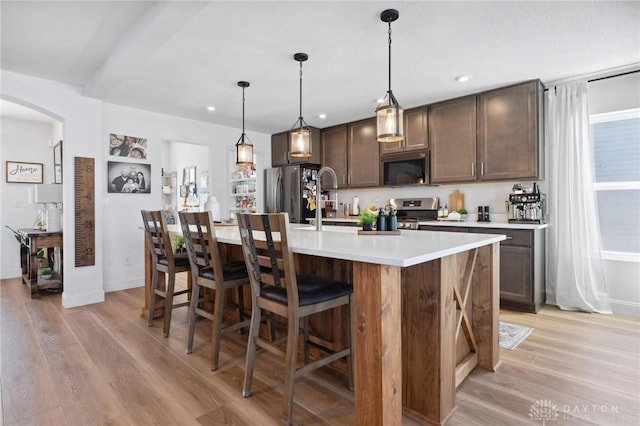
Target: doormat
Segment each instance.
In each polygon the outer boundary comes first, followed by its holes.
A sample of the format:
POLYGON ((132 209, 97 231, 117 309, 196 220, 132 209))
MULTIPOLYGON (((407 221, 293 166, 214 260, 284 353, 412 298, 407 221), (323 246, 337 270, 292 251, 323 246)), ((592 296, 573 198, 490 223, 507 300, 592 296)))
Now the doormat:
POLYGON ((526 327, 508 323, 500 322, 499 339, 500 347, 511 350, 515 349, 516 347, 530 335, 533 330, 533 328, 526 327))

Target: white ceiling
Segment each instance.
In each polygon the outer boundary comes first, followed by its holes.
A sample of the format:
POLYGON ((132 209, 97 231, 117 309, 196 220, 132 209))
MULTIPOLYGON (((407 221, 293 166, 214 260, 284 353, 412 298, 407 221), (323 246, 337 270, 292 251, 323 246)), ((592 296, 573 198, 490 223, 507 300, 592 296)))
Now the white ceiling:
POLYGON ((372 116, 378 99, 387 91, 387 24, 380 21, 380 12, 393 6, 401 15, 392 25, 392 89, 402 106, 411 107, 539 77, 545 83, 616 68, 640 67, 640 2, 582 1, 454 1, 210 1, 1 1, 1 63, 2 69, 81 86, 85 95, 122 105, 236 127, 242 126, 242 93, 236 82, 244 79, 252 84, 246 91, 246 130, 273 133, 291 128, 299 114, 299 65, 292 57, 295 52, 307 52, 303 78, 303 116, 311 126, 323 127, 372 116), (460 74, 473 74, 471 81, 461 84, 453 79, 460 74), (207 104, 217 107, 214 113, 205 111, 207 104), (325 120, 318 119, 320 113, 328 114, 325 120))

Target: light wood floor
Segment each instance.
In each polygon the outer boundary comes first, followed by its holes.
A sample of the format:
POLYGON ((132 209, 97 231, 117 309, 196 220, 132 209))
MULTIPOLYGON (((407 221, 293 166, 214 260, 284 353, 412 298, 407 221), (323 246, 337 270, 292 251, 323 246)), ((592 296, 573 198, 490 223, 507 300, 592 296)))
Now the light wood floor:
MULTIPOLYGON (((209 368, 209 321, 198 323, 193 355, 185 355, 186 308, 175 310, 170 338, 163 339, 161 323, 149 328, 140 316, 144 290, 140 288, 106 294, 106 303, 71 309, 62 308, 59 294, 32 300, 19 279, 0 281, 1 355, 1 418, 4 425, 150 425, 277 425, 282 419, 282 363, 268 353, 258 356, 252 396, 246 399, 240 397, 245 350, 241 335, 235 334, 223 340, 220 369, 213 373, 209 368)), ((447 424, 453 426, 492 425, 543 425, 542 418, 530 418, 532 408, 554 403, 548 425, 640 425, 640 321, 627 317, 564 312, 547 306, 538 315, 502 310, 501 320, 535 328, 534 332, 514 351, 501 349, 501 364, 496 373, 476 370, 457 391, 457 410, 447 424)), ((354 422, 353 397, 346 387, 346 380, 325 367, 297 382, 294 417, 300 425, 348 425, 354 422)), ((405 417, 403 425, 418 424, 415 420, 405 417)))

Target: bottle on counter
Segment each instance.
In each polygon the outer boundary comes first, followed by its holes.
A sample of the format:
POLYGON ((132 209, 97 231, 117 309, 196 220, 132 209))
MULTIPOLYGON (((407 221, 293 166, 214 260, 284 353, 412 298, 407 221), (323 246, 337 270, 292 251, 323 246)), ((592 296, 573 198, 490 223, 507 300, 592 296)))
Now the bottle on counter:
POLYGON ((448 206, 446 203, 443 210, 443 217, 448 217, 449 213, 448 206))
POLYGON ((443 216, 444 208, 441 206, 439 206, 438 211, 438 218, 442 218, 443 216))
POLYGON ((389 222, 387 225, 387 230, 390 231, 396 231, 397 229, 397 218, 396 211, 394 208, 390 213, 389 218, 389 222))
POLYGON ((386 217, 384 213, 384 208, 380 206, 376 222, 376 230, 379 231, 385 231, 387 230, 386 217))

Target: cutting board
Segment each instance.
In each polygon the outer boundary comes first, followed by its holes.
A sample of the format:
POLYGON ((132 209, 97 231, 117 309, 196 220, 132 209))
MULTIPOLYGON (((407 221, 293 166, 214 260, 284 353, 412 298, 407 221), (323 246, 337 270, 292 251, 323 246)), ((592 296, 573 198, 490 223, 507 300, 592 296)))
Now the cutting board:
POLYGON ((449 206, 449 212, 457 211, 458 210, 464 208, 464 194, 459 191, 460 190, 455 190, 454 192, 450 194, 448 208, 449 206))

